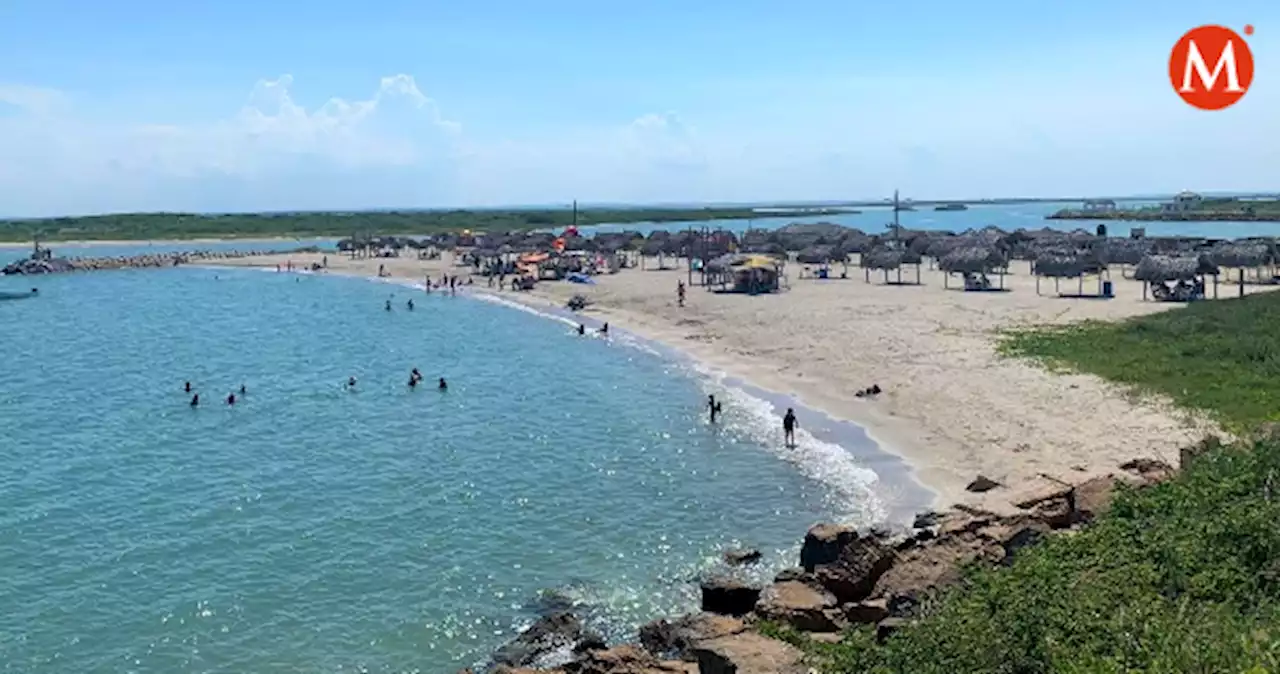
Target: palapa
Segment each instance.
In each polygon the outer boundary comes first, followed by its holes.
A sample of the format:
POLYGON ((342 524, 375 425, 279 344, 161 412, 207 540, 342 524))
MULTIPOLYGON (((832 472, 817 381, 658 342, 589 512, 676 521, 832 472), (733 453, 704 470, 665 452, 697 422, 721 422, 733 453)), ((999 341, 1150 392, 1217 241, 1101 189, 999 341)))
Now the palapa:
POLYGON ((938 265, 941 270, 948 273, 984 273, 1005 269, 1007 262, 1002 252, 994 245, 971 245, 951 250, 940 259, 938 265))
POLYGON ((1206 256, 1182 256, 1148 255, 1140 262, 1135 270, 1134 279, 1148 283, 1163 283, 1179 281, 1192 281, 1203 275, 1218 275, 1218 267, 1206 256))

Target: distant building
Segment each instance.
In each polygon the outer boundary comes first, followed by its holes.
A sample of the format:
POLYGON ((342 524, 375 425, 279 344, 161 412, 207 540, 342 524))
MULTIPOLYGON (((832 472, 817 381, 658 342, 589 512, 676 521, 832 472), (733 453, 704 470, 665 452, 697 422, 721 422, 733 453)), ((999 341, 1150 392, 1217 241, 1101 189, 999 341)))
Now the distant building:
POLYGON ((1088 212, 1111 212, 1116 210, 1117 206, 1115 201, 1110 199, 1091 199, 1083 201, 1084 210, 1088 212))
POLYGON ((1183 212, 1194 209, 1200 205, 1203 200, 1202 196, 1196 193, 1189 191, 1183 191, 1176 195, 1172 201, 1164 203, 1162 207, 1165 212, 1183 212))

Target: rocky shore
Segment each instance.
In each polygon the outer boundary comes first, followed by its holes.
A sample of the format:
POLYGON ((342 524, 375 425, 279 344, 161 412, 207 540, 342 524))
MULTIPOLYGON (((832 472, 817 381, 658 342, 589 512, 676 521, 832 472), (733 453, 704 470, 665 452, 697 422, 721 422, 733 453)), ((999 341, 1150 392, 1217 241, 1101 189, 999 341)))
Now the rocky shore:
MULTIPOLYGON (((817 524, 807 532, 795 567, 782 570, 767 587, 752 585, 727 575, 701 580, 701 613, 650 622, 639 629, 639 643, 609 647, 568 611, 546 615, 495 654, 486 669, 497 674, 806 674, 800 649, 761 633, 761 623, 790 627, 816 641, 837 641, 841 631, 856 625, 873 625, 880 641, 924 612, 938 591, 961 583, 966 565, 1008 565, 1022 549, 1050 535, 1076 530, 1107 510, 1119 485, 1142 488, 1173 476, 1174 468, 1160 461, 1146 458, 1127 461, 1108 474, 1073 484, 1061 482, 1038 493, 1013 496, 1011 515, 962 506, 940 513, 924 512, 904 531, 860 530, 836 524, 817 524)), ((992 491, 1003 487, 981 476, 968 486, 973 491, 992 491)), ((750 550, 725 555, 730 565, 752 563, 750 550)), ((1196 448, 1184 450, 1183 463, 1196 448)))
POLYGON ((66 258, 38 255, 12 263, 0 269, 0 275, 36 275, 82 271, 112 270, 130 268, 152 268, 176 266, 181 264, 205 262, 260 256, 285 254, 298 251, 220 251, 209 250, 106 257, 76 257, 66 258))

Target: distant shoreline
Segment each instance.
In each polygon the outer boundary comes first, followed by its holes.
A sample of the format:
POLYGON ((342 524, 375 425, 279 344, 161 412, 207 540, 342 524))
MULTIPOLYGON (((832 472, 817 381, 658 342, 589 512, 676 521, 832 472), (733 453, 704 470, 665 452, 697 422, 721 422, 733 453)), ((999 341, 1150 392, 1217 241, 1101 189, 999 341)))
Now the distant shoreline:
POLYGON ((1044 216, 1049 220, 1095 220, 1145 222, 1280 222, 1280 213, 1268 212, 1251 214, 1242 212, 1200 212, 1190 213, 1155 211, 1113 210, 1115 211, 1086 211, 1066 210, 1044 216))

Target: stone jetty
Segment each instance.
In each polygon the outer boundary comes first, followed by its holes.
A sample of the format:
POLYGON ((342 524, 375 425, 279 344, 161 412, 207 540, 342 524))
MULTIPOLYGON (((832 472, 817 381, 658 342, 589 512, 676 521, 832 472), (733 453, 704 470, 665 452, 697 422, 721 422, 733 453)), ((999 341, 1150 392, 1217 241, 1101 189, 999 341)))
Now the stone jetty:
POLYGON ((51 250, 38 248, 29 258, 12 263, 0 270, 2 275, 34 275, 83 271, 95 271, 134 268, 153 268, 177 266, 183 264, 268 255, 284 254, 297 251, 236 251, 214 250, 174 252, 106 257, 53 257, 51 250))

